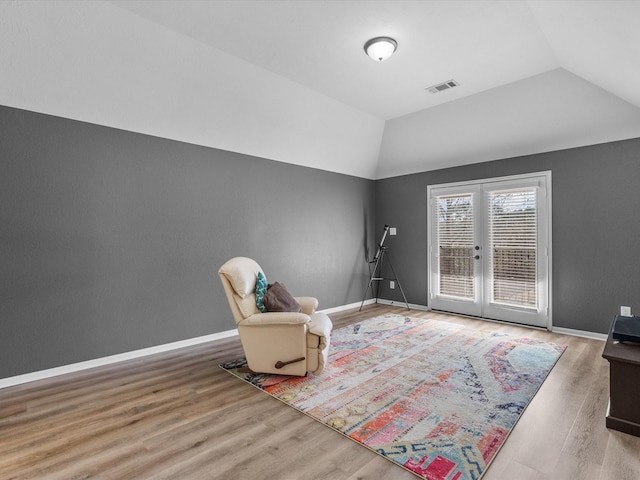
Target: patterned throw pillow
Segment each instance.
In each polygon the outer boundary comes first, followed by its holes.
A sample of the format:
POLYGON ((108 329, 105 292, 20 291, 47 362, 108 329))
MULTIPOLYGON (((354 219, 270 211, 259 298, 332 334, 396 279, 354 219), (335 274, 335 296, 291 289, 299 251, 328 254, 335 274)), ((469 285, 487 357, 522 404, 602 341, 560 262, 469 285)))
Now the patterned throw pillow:
POLYGON ((268 311, 263 302, 264 295, 266 294, 268 286, 267 280, 265 276, 262 272, 258 272, 255 290, 256 298, 256 303, 257 307, 262 313, 266 313, 268 311))

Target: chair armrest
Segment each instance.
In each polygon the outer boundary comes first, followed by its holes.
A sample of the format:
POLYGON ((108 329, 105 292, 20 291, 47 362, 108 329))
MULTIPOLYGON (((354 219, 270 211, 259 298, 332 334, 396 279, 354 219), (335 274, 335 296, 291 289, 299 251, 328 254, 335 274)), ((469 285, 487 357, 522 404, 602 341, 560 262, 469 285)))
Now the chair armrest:
POLYGON ((323 338, 329 339, 332 331, 333 325, 330 319, 326 314, 322 313, 316 313, 310 317, 309 333, 311 333, 323 338))
POLYGON ((252 315, 239 322, 238 325, 250 326, 276 324, 293 324, 291 325, 299 324, 301 325, 310 323, 310 318, 306 313, 290 312, 268 312, 266 313, 260 313, 252 315))
POLYGON ((300 304, 302 313, 309 315, 314 313, 318 306, 318 300, 313 297, 295 297, 295 300, 300 304))

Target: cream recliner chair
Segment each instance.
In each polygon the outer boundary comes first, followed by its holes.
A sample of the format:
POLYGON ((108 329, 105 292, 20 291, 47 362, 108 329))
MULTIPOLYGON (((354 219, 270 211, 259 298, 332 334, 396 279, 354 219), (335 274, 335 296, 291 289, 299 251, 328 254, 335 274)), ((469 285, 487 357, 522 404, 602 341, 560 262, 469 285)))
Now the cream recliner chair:
POLYGON ((230 307, 236 323, 249 368, 254 372, 304 376, 308 371, 318 375, 323 369, 327 361, 332 323, 326 314, 314 311, 318 305, 317 299, 312 297, 294 297, 301 307, 301 312, 273 312, 261 313, 257 306, 255 292, 258 273, 262 271, 257 262, 245 257, 236 257, 229 260, 218 270, 230 307))

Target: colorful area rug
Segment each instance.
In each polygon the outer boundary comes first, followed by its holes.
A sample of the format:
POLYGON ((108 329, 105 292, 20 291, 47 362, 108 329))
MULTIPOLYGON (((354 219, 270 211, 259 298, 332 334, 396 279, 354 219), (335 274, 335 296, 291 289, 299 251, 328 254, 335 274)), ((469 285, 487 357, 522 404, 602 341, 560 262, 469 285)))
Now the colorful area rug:
POLYGON ((483 331, 441 321, 419 319, 396 315, 386 315, 334 330, 331 340, 331 353, 325 370, 319 376, 295 377, 250 373, 243 358, 220 366, 226 370, 295 408, 371 449, 422 478, 433 480, 478 480, 487 468, 519 418, 566 347, 536 340, 483 331))

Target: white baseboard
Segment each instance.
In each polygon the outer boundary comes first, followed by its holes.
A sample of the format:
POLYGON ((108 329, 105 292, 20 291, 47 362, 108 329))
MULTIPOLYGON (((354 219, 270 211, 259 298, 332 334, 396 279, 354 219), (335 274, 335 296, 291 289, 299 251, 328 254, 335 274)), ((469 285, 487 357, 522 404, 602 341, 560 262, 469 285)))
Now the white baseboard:
MULTIPOLYGON (((111 364, 186 347, 239 335, 237 329, 231 330, 156 346, 95 359, 62 366, 6 378, 0 378, 0 389, 66 374, 111 364)), ((558 327, 553 327, 551 331, 557 333, 605 341, 608 335, 558 327)), ((362 302, 349 304, 325 309, 320 311, 327 314, 339 312, 359 307, 362 302)), ((377 299, 377 303, 395 306, 407 306, 404 302, 377 299)), ((430 311, 427 306, 415 304, 409 304, 410 308, 415 310, 430 311)), ((363 305, 368 305, 376 303, 376 299, 367 299, 363 305)))
POLYGON ((30 373, 6 378, 0 379, 0 389, 44 379, 97 367, 111 364, 186 347, 234 336, 238 335, 237 329, 231 330, 156 346, 123 353, 76 363, 30 373))
POLYGON ((598 340, 605 341, 607 340, 608 336, 607 334, 602 334, 594 332, 584 331, 559 327, 552 327, 551 330, 553 333, 564 334, 579 337, 598 340))
MULTIPOLYGON (((584 331, 560 327, 551 327, 550 331, 554 333, 562 334, 585 338, 603 341, 607 341, 608 335, 606 334, 602 334, 594 332, 584 331)), ((405 302, 395 301, 391 301, 383 299, 378 299, 377 303, 389 305, 405 306, 405 302)), ((409 304, 409 307, 416 310, 431 311, 427 306, 414 304, 409 304)), ((486 321, 490 321, 498 323, 503 323, 498 321, 483 319, 486 321)), ((523 327, 527 327, 524 324, 523 327)), ((532 328, 538 328, 537 326, 532 328)))
MULTIPOLYGON (((392 301, 384 299, 377 299, 377 303, 393 306, 407 307, 406 306, 408 305, 404 303, 406 302, 400 301, 392 301)), ((427 306, 423 305, 408 303, 410 309, 417 310, 425 311, 429 311, 430 310, 427 306)))
MULTIPOLYGON (((355 308, 359 308, 362 302, 355 303, 324 309, 317 311, 327 314, 335 313, 355 308)), ((375 303, 375 299, 369 299, 364 301, 364 305, 367 305, 375 303)))
MULTIPOLYGON (((97 367, 111 364, 186 347, 238 335, 237 329, 227 331, 218 333, 194 338, 123 353, 76 363, 53 368, 5 378, 0 378, 0 389, 44 379, 97 367)), ((360 306, 361 302, 320 310, 325 313, 334 313, 355 308, 360 306)), ((365 305, 374 303, 376 299, 369 299, 364 302, 365 305)))
MULTIPOLYGON (((370 305, 376 303, 393 306, 397 306, 406 307, 406 304, 404 302, 396 301, 392 301, 384 299, 377 299, 373 298, 371 299, 365 300, 363 305, 370 305)), ((362 302, 359 302, 350 304, 334 307, 322 310, 318 310, 327 314, 339 312, 355 308, 359 308, 362 302)), ((418 310, 429 311, 428 307, 421 305, 408 303, 408 304, 411 309, 418 310)))

